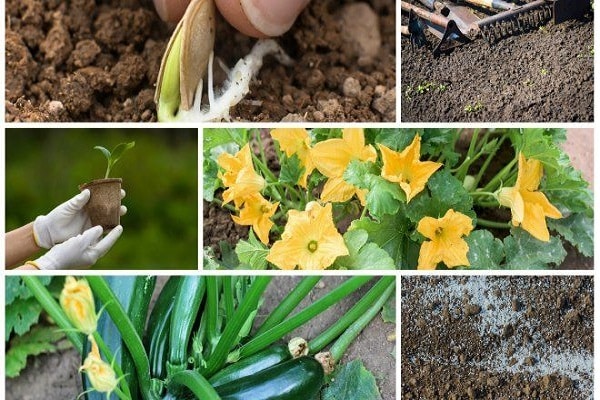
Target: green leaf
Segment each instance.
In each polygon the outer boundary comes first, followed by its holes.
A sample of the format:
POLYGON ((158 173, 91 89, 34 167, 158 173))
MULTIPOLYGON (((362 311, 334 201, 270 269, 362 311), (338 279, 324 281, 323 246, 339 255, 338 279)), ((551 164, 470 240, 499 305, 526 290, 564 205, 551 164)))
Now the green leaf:
POLYGON ((266 258, 269 253, 269 249, 258 240, 252 230, 249 231, 249 236, 248 241, 240 240, 236 246, 235 250, 240 262, 248 266, 253 269, 266 269, 267 263, 266 258))
POLYGON ((111 163, 112 165, 116 164, 126 151, 134 147, 135 145, 135 141, 127 143, 121 143, 119 144, 114 148, 110 157, 111 163))
POLYGON ((592 257, 594 253, 594 228, 593 219, 581 213, 577 213, 566 218, 554 220, 552 219, 548 219, 548 227, 553 230, 557 231, 562 237, 574 246, 585 256, 592 257))
POLYGON ((505 264, 502 267, 506 269, 544 269, 548 268, 550 264, 560 265, 563 261, 567 254, 558 237, 551 237, 549 242, 545 242, 538 240, 522 229, 518 228, 513 228, 510 235, 504 239, 504 245, 506 256, 505 264))
POLYGON ((95 146, 94 149, 96 149, 102 152, 105 157, 106 157, 107 161, 110 161, 111 157, 111 152, 107 149, 101 146, 95 146))
POLYGON ((205 157, 203 161, 203 199, 209 202, 213 201, 215 191, 221 186, 221 182, 218 176, 218 166, 215 160, 205 157))
POLYGON ((234 142, 240 147, 244 146, 248 142, 249 134, 249 129, 233 128, 207 128, 203 130, 203 146, 205 151, 208 151, 218 146, 229 143, 234 142))
POLYGON ((319 142, 333 138, 342 138, 342 129, 338 128, 316 128, 312 129, 310 133, 314 140, 314 142, 319 142))
POLYGON ((358 229, 354 229, 345 233, 343 237, 349 252, 348 256, 339 257, 334 264, 339 268, 352 269, 395 269, 394 261, 385 250, 381 249, 378 245, 372 242, 368 243, 369 235, 366 230, 358 229))
POLYGON ((6 376, 10 378, 18 376, 20 372, 26 365, 27 357, 57 351, 57 347, 54 343, 64 338, 65 333, 58 331, 56 327, 36 327, 26 334, 20 337, 16 337, 9 343, 5 361, 6 376))
POLYGON ((19 299, 14 301, 11 306, 6 308, 5 336, 5 340, 9 340, 13 331, 18 335, 24 335, 31 327, 31 326, 38 322, 42 309, 42 308, 35 298, 29 298, 27 299, 19 299))
POLYGON ((331 384, 324 389, 322 395, 322 400, 380 400, 381 396, 377 387, 375 379, 371 372, 366 369, 360 360, 353 360, 339 368, 334 377, 331 384))
POLYGON ((390 323, 395 324, 396 322, 396 307, 395 294, 392 294, 384 305, 381 314, 382 318, 385 323, 390 323))
POLYGON ((430 155, 434 159, 436 160, 443 156, 446 167, 451 168, 455 166, 460 158, 460 154, 455 151, 455 144, 461 134, 459 129, 448 128, 444 129, 436 128, 431 129, 424 129, 422 136, 422 142, 421 153, 430 155))
POLYGON ((282 157, 280 174, 279 176, 279 180, 281 183, 285 183, 293 185, 297 185, 305 170, 305 169, 297 155, 298 154, 294 154, 290 157, 284 156, 282 157))
POLYGON ((453 176, 446 168, 434 173, 427 183, 430 193, 423 191, 413 198, 407 207, 407 215, 414 223, 418 223, 423 217, 428 216, 436 218, 442 217, 449 209, 453 209, 466 215, 475 220, 476 215, 473 209, 473 200, 460 181, 453 176))
POLYGON ((374 163, 368 162, 361 162, 357 160, 353 160, 348 166, 344 174, 344 180, 353 185, 363 189, 368 189, 366 200, 366 206, 372 216, 378 219, 382 219, 387 214, 396 214, 403 210, 406 197, 400 186, 396 183, 388 181, 381 177, 379 168, 374 163))
POLYGON ((500 264, 504 258, 504 245, 500 239, 494 237, 492 233, 487 230, 475 230, 468 236, 465 239, 469 247, 469 250, 467 256, 471 267, 466 267, 466 269, 500 269, 500 264))
POLYGON ((407 234, 410 222, 401 214, 399 213, 394 215, 390 215, 378 222, 366 217, 353 221, 349 230, 365 230, 368 234, 368 241, 374 243, 386 252, 394 261, 396 268, 408 268, 407 255, 407 249, 409 241, 407 234))
POLYGON ((411 129, 383 128, 376 130, 378 131, 374 142, 385 146, 395 151, 401 151, 409 145, 410 145, 414 138, 418 130, 411 129))

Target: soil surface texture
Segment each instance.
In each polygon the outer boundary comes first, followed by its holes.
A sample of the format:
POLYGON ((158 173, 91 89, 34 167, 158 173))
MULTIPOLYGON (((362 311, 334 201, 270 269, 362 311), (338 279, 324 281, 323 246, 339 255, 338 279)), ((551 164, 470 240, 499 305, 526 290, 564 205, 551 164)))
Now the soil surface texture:
POLYGON ((439 277, 411 276, 402 278, 401 297, 402 333, 401 378, 402 400, 458 399, 485 399, 504 400, 535 399, 593 399, 593 306, 594 300, 593 277, 563 276, 501 276, 439 277))
MULTIPOLYGON (((147 0, 6 0, 6 122, 81 121, 156 121, 156 112, 153 97, 162 55, 174 26, 161 22, 147 0)), ((396 121, 395 0, 324 0, 311 2, 288 33, 276 40, 295 61, 294 66, 286 67, 269 57, 251 88, 251 92, 231 113, 233 120, 269 121, 396 121)), ((219 17, 214 54, 230 67, 249 52, 255 40, 239 34, 219 17)), ((224 76, 215 62, 215 74, 224 76)))
MULTIPOLYGON (((504 38, 490 45, 480 37, 470 43, 456 47, 435 58, 430 49, 413 47, 407 37, 401 37, 401 121, 406 122, 457 122, 462 121, 485 122, 593 122, 593 102, 594 86, 593 63, 593 17, 589 15, 582 19, 569 21, 556 25, 552 22, 524 33, 504 38)), ((440 41, 427 31, 426 35, 431 44, 440 41)), ((402 25, 408 24, 408 17, 403 12, 402 25)), ((420 5, 417 1, 408 1, 420 5)))
MULTIPOLYGON (((81 364, 81 358, 75 349, 71 349, 57 354, 45 355, 29 360, 29 365, 16 379, 6 379, 6 400, 57 400, 74 399, 82 392, 81 376, 76 372, 81 364)), ((378 314, 351 345, 341 361, 345 363, 359 358, 368 370, 374 375, 383 400, 396 400, 395 342, 393 338, 395 333, 395 325, 384 322, 378 314)), ((296 336, 312 339, 320 333, 323 328, 333 323, 361 297, 365 294, 371 285, 367 285, 314 319, 306 326, 299 329, 283 339, 288 340, 296 336)), ((257 322, 264 320, 268 311, 274 309, 299 281, 300 277, 280 276, 274 278, 267 290, 264 302, 257 317, 257 322)), ((306 307, 330 291, 345 279, 342 277, 324 277, 302 303, 298 307, 306 307)), ((165 283, 166 277, 158 277, 157 288, 165 283)))

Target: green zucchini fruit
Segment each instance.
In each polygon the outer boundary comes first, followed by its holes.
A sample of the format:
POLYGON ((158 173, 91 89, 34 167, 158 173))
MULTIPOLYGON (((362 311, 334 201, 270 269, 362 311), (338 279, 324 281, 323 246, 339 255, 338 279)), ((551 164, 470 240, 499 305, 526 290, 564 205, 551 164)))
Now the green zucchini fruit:
POLYGON ((222 400, 302 400, 313 399, 320 390, 324 380, 324 372, 320 363, 311 357, 304 356, 296 359, 289 360, 252 375, 236 380, 216 389, 222 400))
POLYGON ((191 332, 199 313, 200 306, 204 297, 206 289, 206 283, 204 277, 196 276, 183 276, 179 284, 170 320, 169 345, 169 355, 167 365, 167 375, 187 369, 188 359, 188 349, 190 345, 191 332))
POLYGON ((217 388, 239 379, 256 374, 266 369, 291 359, 291 355, 286 345, 275 345, 251 356, 247 357, 227 366, 211 377, 209 380, 213 387, 217 388))
POLYGON ((169 279, 163 288, 150 314, 144 338, 144 343, 149 359, 151 376, 154 378, 164 379, 166 376, 166 364, 168 353, 168 337, 170 329, 170 321, 177 290, 182 277, 174 276, 169 279))

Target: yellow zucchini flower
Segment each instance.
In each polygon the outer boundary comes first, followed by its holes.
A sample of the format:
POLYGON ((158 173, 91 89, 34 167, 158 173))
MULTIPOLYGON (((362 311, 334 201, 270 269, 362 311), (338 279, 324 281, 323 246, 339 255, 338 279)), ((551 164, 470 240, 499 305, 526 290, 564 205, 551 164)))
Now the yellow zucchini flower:
POLYGON ((266 259, 273 264, 282 269, 290 270, 295 268, 315 270, 320 269, 325 269, 332 265, 337 257, 350 254, 349 253, 342 236, 338 231, 333 220, 331 202, 323 206, 314 201, 307 204, 305 211, 289 210, 288 215, 288 220, 283 233, 281 239, 274 243, 266 259))
POLYGON ((370 145, 365 145, 364 130, 359 128, 343 129, 343 138, 330 139, 316 144, 311 151, 312 159, 315 166, 321 173, 329 179, 325 184, 321 196, 321 200, 325 202, 343 202, 348 200, 356 193, 364 206, 367 190, 360 189, 344 181, 343 175, 349 163, 354 160, 367 161, 375 161, 377 157, 375 149, 370 145))
POLYGON ((450 208, 442 218, 425 217, 420 220, 416 230, 430 240, 424 242, 421 246, 418 262, 418 269, 426 269, 430 270, 435 269, 439 262, 443 262, 447 267, 466 266, 470 265, 467 256, 469 248, 463 237, 468 235, 473 229, 472 220, 467 216, 450 208))
POLYGON ((59 299, 61 307, 71 322, 77 330, 87 335, 92 335, 96 330, 98 317, 96 313, 94 298, 88 283, 85 279, 78 280, 71 276, 67 276, 59 299))
POLYGON ((562 214, 557 208, 552 205, 543 193, 538 190, 543 174, 543 168, 542 164, 539 160, 531 159, 527 160, 522 153, 519 153, 518 170, 517 180, 514 187, 506 187, 499 190, 497 196, 499 203, 504 206, 510 207, 512 216, 512 223, 515 227, 519 225, 537 239, 543 241, 549 241, 550 237, 545 218, 546 217, 555 219, 562 218, 562 214))
POLYGON ((221 154, 217 161, 219 166, 224 169, 224 172, 219 172, 218 176, 227 188, 223 193, 223 200, 225 204, 233 201, 237 208, 241 207, 246 198, 257 193, 265 187, 265 181, 263 177, 256 173, 252 160, 249 144, 246 144, 239 152, 234 155, 226 153, 221 154))
POLYGON ((291 128, 289 129, 284 128, 280 129, 273 129, 270 133, 273 138, 278 141, 281 150, 285 152, 288 157, 296 154, 305 170, 298 183, 301 187, 306 188, 308 176, 314 171, 314 166, 311 155, 311 147, 310 149, 311 140, 307 130, 299 128, 291 128))
POLYGON ((246 198, 244 206, 240 211, 240 216, 232 216, 233 221, 240 225, 252 226, 254 231, 258 237, 265 245, 269 243, 269 232, 274 223, 270 219, 274 214, 277 209, 279 202, 272 204, 261 195, 257 193, 246 198))
POLYGON ((111 365, 102 360, 99 351, 98 347, 92 335, 90 338, 91 346, 91 350, 80 369, 80 371, 85 371, 93 388, 98 392, 110 394, 116 389, 119 381, 114 370, 111 365))
POLYGON ((379 146, 382 154, 383 166, 381 176, 385 179, 389 181, 398 183, 407 196, 407 203, 424 189, 431 175, 441 167, 441 163, 429 161, 420 161, 420 157, 421 137, 417 134, 410 145, 401 152, 396 152, 381 144, 379 146))

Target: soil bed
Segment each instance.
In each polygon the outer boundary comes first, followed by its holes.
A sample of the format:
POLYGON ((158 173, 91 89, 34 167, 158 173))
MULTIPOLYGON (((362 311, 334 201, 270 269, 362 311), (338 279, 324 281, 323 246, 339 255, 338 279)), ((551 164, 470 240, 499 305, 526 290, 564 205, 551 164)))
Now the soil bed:
MULTIPOLYGON (((163 52, 173 27, 161 22, 153 10, 141 0, 76 0, 68 2, 57 0, 6 0, 6 122, 27 121, 155 121, 154 88, 163 52)), ((256 121, 395 121, 395 2, 391 0, 373 0, 366 2, 347 0, 311 2, 290 31, 276 40, 296 62, 293 67, 284 67, 271 58, 267 59, 258 77, 251 86, 251 92, 242 103, 232 110, 232 119, 256 121)), ((215 54, 231 67, 249 52, 254 40, 241 35, 220 19, 218 24, 215 54)))
MULTIPOLYGON (((401 121, 406 122, 451 122, 466 121, 499 122, 504 121, 551 122, 593 122, 593 100, 594 88, 593 65, 593 20, 590 14, 581 20, 570 21, 556 25, 552 23, 526 33, 506 38, 491 45, 479 38, 468 44, 457 47, 448 53, 435 58, 428 48, 411 48, 409 39, 402 37, 401 94, 401 121)), ((427 37, 432 44, 440 41, 427 32, 427 37)), ((407 24, 408 17, 403 13, 402 24, 407 24)))
POLYGON ((402 399, 529 399, 533 398, 554 399, 591 399, 593 395, 593 278, 569 276, 537 277, 424 277, 402 277, 402 334, 401 377, 402 399))

